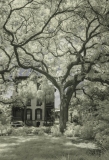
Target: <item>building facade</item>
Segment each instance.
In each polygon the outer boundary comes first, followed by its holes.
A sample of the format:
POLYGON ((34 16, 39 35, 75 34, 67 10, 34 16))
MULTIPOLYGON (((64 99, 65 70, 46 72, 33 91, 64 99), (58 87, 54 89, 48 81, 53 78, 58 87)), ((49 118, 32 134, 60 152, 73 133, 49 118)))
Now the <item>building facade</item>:
MULTIPOLYGON (((14 104, 12 108, 12 122, 21 121, 25 122, 26 125, 31 126, 35 126, 37 127, 42 126, 46 126, 53 125, 54 121, 54 101, 49 103, 46 103, 46 100, 41 101, 36 97, 37 98, 30 99, 27 100, 27 102, 26 106, 22 107, 21 108, 18 104, 14 104)), ((22 80, 26 79, 28 77, 22 77, 18 78, 18 83, 22 80)), ((40 84, 37 84, 37 90, 39 85, 40 84)))

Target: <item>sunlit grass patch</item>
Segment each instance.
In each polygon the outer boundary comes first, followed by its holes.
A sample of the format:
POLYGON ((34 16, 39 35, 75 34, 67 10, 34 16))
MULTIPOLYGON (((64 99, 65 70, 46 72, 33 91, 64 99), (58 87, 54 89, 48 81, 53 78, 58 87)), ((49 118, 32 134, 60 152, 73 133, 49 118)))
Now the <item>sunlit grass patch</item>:
MULTIPOLYGON (((10 150, 10 152, 8 149, 6 153, 1 154, 0 160, 39 160, 108 160, 107 158, 103 159, 103 157, 102 155, 102 159, 100 159, 100 155, 92 150, 93 149, 83 148, 77 147, 73 145, 73 140, 65 138, 65 137, 56 137, 45 136, 47 137, 41 136, 43 137, 39 136, 30 137, 26 136, 27 137, 21 137, 11 138, 11 141, 13 145, 15 143, 16 145, 12 147, 13 146, 10 146, 10 150), (21 140, 23 140, 22 144, 21 141, 21 140), (68 142, 68 145, 64 145, 67 144, 68 142), (24 141, 27 140, 29 141, 24 141), (20 145, 17 145, 18 144, 20 145)), ((10 145, 11 144, 7 136, 7 143, 10 145)), ((74 141, 77 145, 78 142, 79 144, 79 140, 77 140, 77 143, 76 142, 76 140, 74 141)), ((4 136, 5 141, 6 143, 6 139, 4 136)), ((6 147, 5 148, 6 150, 6 147)))

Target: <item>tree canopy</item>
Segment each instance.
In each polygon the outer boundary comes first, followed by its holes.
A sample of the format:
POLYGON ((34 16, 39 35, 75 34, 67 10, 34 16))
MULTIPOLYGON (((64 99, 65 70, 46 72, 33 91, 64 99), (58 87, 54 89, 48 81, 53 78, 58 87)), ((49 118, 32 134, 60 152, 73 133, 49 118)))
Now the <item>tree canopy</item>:
POLYGON ((1 45, 0 47, 3 59, 7 56, 7 62, 1 64, 2 69, 0 71, 2 77, 8 72, 14 68, 19 66, 25 69, 29 69, 29 68, 42 74, 49 80, 50 80, 55 87, 59 90, 60 94, 61 103, 60 107, 61 111, 60 121, 61 127, 60 127, 62 132, 65 127, 65 122, 66 117, 65 113, 67 112, 68 106, 73 94, 75 93, 77 88, 83 86, 86 80, 94 82, 98 82, 105 83, 109 85, 108 73, 109 65, 109 55, 108 51, 109 43, 108 41, 109 37, 109 21, 108 15, 109 5, 108 1, 104 0, 101 2, 100 0, 96 1, 84 0, 79 1, 77 0, 56 0, 52 1, 48 0, 25 0, 20 3, 16 0, 8 1, 6 2, 1 2, 2 6, 1 13, 1 17, 2 23, 0 24, 1 32, 1 45))

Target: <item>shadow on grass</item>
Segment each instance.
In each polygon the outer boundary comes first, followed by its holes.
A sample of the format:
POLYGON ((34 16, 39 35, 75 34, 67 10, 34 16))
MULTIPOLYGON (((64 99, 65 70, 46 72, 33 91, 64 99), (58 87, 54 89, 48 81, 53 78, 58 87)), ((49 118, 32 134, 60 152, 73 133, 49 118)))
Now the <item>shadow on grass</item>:
MULTIPOLYGON (((26 140, 30 138, 28 137, 18 137, 14 139, 15 138, 11 138, 11 141, 12 143, 16 141, 16 146, 12 147, 9 151, 4 154, 1 155, 1 159, 0 160, 90 160, 94 159, 95 160, 94 157, 97 156, 99 157, 99 154, 95 154, 92 149, 85 148, 81 148, 71 145, 65 145, 68 141, 72 143, 72 140, 65 139, 65 137, 57 138, 49 137, 40 137, 37 136, 35 137, 29 139, 31 140, 21 143, 21 139, 24 140, 26 140), (17 145, 18 140, 20 140, 19 145, 17 145), (88 158, 89 156, 90 158, 90 159, 88 158)), ((10 144, 10 140, 8 138, 7 140, 10 144)), ((6 138, 5 141, 6 143, 6 138)), ((76 143, 76 140, 75 141, 76 143)))

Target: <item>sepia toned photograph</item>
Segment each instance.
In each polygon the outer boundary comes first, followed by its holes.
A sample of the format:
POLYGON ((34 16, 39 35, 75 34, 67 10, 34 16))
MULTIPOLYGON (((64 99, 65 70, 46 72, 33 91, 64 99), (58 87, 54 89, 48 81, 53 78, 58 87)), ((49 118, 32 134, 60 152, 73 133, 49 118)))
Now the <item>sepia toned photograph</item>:
POLYGON ((109 1, 107 0, 0 0, 0 160, 109 160, 109 1))

